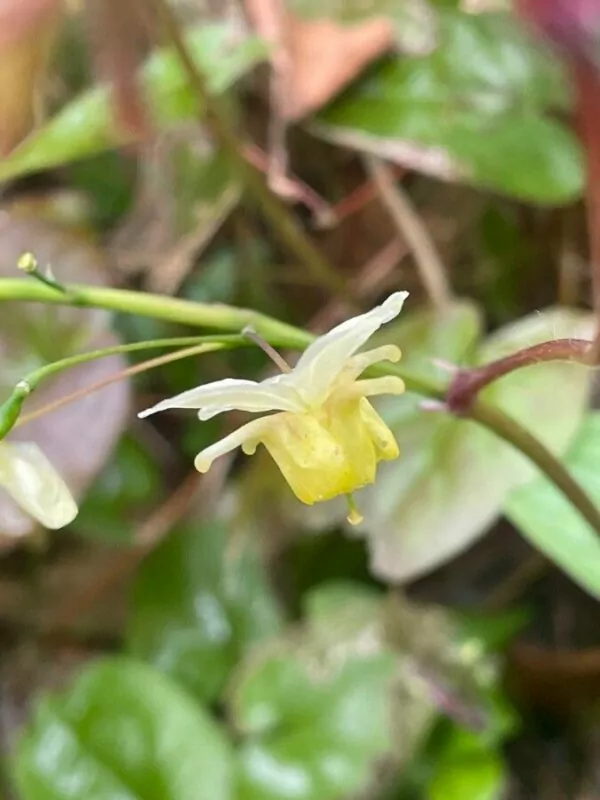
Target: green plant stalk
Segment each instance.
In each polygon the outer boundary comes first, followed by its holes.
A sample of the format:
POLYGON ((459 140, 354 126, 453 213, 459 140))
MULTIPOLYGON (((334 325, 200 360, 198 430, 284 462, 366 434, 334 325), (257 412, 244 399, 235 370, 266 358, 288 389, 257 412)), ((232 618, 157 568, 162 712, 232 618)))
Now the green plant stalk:
POLYGON ((494 406, 477 401, 469 413, 469 418, 486 427, 528 457, 581 514, 599 536, 600 510, 560 461, 534 436, 523 426, 494 406))
POLYGON ((100 308, 120 313, 131 314, 179 324, 225 331, 242 331, 244 327, 249 326, 275 346, 299 348, 305 348, 314 338, 311 334, 250 309, 243 309, 223 304, 202 303, 183 299, 131 290, 86 285, 66 284, 67 294, 59 293, 32 279, 0 278, 0 302, 7 300, 18 300, 88 308, 100 308))
MULTIPOLYGON (((210 304, 131 290, 73 284, 66 284, 67 293, 59 293, 41 283, 26 279, 0 278, 0 302, 10 300, 38 302, 89 308, 97 308, 156 319, 179 324, 231 332, 240 332, 249 327, 270 344, 278 348, 304 349, 316 338, 313 334, 255 311, 222 304, 210 304)), ((424 396, 445 399, 445 386, 431 382, 399 365, 392 371, 404 380, 408 389, 424 396)))
MULTIPOLYGON (((96 308, 137 315, 199 327, 238 332, 249 326, 273 346, 303 349, 314 340, 314 335, 254 311, 220 304, 206 304, 175 298, 127 290, 92 286, 68 285, 68 294, 60 294, 40 283, 21 279, 0 278, 0 301, 27 301, 96 308)), ((561 463, 550 451, 524 428, 501 411, 478 401, 469 412, 469 418, 483 425, 530 459, 566 497, 585 519, 600 537, 600 511, 561 463)), ((400 365, 390 365, 379 370, 402 377, 409 391, 438 400, 444 400, 447 388, 403 369, 400 365)))
POLYGON ((243 336, 232 335, 234 336, 212 336, 180 337, 152 340, 116 345, 107 348, 91 351, 61 359, 43 366, 28 374, 23 380, 29 385, 30 391, 35 390, 42 381, 65 370, 96 360, 115 355, 160 348, 179 347, 191 348, 198 347, 198 352, 206 352, 240 346, 247 346, 248 343, 243 336))
POLYGON ((234 347, 248 346, 249 342, 246 337, 233 335, 225 336, 183 337, 176 337, 117 345, 72 356, 52 362, 33 371, 20 380, 7 400, 0 405, 0 442, 18 422, 23 405, 28 396, 45 380, 68 369, 93 361, 114 355, 165 347, 186 348, 185 353, 188 357, 207 352, 234 347))

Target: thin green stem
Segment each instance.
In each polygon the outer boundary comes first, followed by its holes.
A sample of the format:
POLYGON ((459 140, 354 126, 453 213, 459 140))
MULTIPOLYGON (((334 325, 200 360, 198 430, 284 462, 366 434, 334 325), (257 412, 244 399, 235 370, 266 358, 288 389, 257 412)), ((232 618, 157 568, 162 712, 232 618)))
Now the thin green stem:
POLYGON ((252 310, 220 304, 199 303, 173 297, 113 288, 84 285, 68 285, 69 295, 57 293, 39 283, 25 279, 0 278, 0 300, 18 300, 104 309, 127 314, 137 315, 180 324, 217 330, 241 332, 248 325, 275 346, 304 349, 314 338, 311 334, 252 310))
POLYGON ((18 382, 10 396, 0 407, 0 440, 2 440, 18 422, 23 405, 28 396, 45 380, 68 369, 96 360, 114 355, 159 348, 169 347, 186 348, 185 355, 190 356, 206 352, 233 347, 245 346, 249 343, 244 336, 229 336, 179 337, 116 345, 110 347, 75 355, 49 363, 31 372, 18 382))
MULTIPOLYGON (((69 294, 61 295, 38 283, 15 279, 0 279, 0 301, 16 300, 91 307, 144 316, 200 327, 239 332, 249 325, 274 346, 303 349, 315 338, 311 334, 256 312, 219 304, 209 305, 170 297, 119 289, 83 285, 68 286, 69 294)), ((523 427, 499 410, 477 401, 470 410, 469 417, 492 431, 530 459, 572 503, 600 537, 600 511, 572 477, 559 460, 523 427)), ((408 390, 438 400, 445 398, 447 388, 406 370, 399 365, 389 365, 376 371, 397 375, 405 381, 408 390)))
MULTIPOLYGON (((195 327, 240 332, 249 327, 273 346, 283 348, 304 349, 316 338, 313 334, 255 311, 222 304, 201 303, 173 297, 129 290, 76 284, 67 284, 68 295, 58 294, 38 283, 20 279, 0 278, 0 301, 17 300, 95 308, 157 319, 195 327)), ((395 374, 402 378, 410 391, 439 399, 444 399, 444 387, 407 370, 401 365, 392 365, 386 370, 386 374, 395 374)))
POLYGON ((195 346, 203 349, 199 352, 207 352, 215 350, 248 345, 244 336, 227 336, 179 337, 144 341, 118 345, 79 354, 55 361, 43 366, 28 374, 23 380, 28 384, 30 391, 35 390, 41 382, 59 373, 77 366, 114 355, 161 348, 178 347, 191 348, 195 346))
POLYGON ((174 362, 214 350, 216 345, 206 344, 202 344, 191 347, 184 348, 131 365, 107 377, 78 389, 30 412, 20 415, 14 427, 18 427, 28 423, 48 414, 52 413, 75 401, 101 390, 114 383, 128 379, 153 369, 159 368, 174 362))
POLYGON ((600 536, 600 509, 589 497, 560 461, 535 437, 527 429, 495 407, 477 401, 469 413, 470 418, 486 427, 528 457, 540 470, 578 510, 596 533, 600 536))

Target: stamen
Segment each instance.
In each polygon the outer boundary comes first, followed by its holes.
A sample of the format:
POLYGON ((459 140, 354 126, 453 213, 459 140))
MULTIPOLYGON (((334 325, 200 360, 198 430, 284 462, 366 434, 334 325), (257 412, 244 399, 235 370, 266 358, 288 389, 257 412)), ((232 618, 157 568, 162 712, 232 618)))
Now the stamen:
POLYGON ((255 343, 276 365, 284 373, 291 373, 292 369, 282 356, 249 325, 242 330, 242 335, 243 335, 255 343))
POLYGON ((352 525, 358 525, 365 519, 357 507, 354 498, 351 493, 346 495, 346 498, 349 512, 347 517, 347 521, 352 525))

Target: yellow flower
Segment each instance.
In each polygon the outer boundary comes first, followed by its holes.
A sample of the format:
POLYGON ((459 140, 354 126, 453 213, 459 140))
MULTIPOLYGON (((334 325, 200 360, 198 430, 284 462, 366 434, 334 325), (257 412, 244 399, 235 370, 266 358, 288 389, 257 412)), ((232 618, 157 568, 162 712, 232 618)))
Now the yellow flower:
POLYGON ((364 370, 379 361, 399 361, 401 351, 394 345, 383 346, 357 355, 357 351, 383 324, 398 316, 407 296, 407 292, 397 292, 371 311, 346 321, 318 339, 308 347, 293 370, 258 383, 247 380, 226 379, 201 386, 164 401, 141 413, 140 418, 170 408, 199 408, 199 419, 206 420, 225 411, 278 412, 250 422, 198 454, 194 463, 199 472, 207 472, 214 460, 240 446, 246 454, 253 454, 260 443, 264 444, 298 498, 308 505, 351 492, 375 480, 377 463, 381 460, 392 460, 400 454, 392 433, 366 398, 374 395, 403 393, 405 385, 399 377, 391 376, 369 379, 358 379, 364 370))
MULTIPOLYGON (((54 529, 63 527, 73 520, 77 513, 77 506, 64 482, 55 470, 44 454, 36 444, 29 442, 11 442, 1 441, 0 446, 0 484, 25 511, 46 527, 54 529)), ((3 527, 0 520, 0 534, 3 527)))

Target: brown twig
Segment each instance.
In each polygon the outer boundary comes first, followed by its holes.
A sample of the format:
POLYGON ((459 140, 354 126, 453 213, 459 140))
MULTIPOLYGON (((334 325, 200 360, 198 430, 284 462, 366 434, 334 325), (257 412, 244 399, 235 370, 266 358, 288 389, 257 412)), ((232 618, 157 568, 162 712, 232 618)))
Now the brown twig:
MULTIPOLYGON (((393 273, 398 269, 398 265, 408 253, 405 243, 398 238, 394 238, 378 251, 366 262, 351 282, 352 295, 364 301, 370 302, 378 292, 383 291, 387 286, 397 282, 392 279, 393 273)), ((332 299, 325 305, 310 320, 307 326, 313 332, 324 332, 340 322, 353 312, 343 300, 332 299)))
POLYGON ((525 560, 517 566, 514 570, 500 585, 496 586, 485 600, 484 606, 486 613, 498 613, 515 606, 520 601, 528 590, 546 576, 553 566, 544 555, 538 552, 534 552, 525 560))
MULTIPOLYGON (((271 188, 283 196, 291 199, 304 205, 314 216, 318 225, 326 227, 330 220, 334 218, 332 209, 328 202, 317 193, 314 189, 294 175, 287 172, 283 173, 279 172, 275 183, 270 183, 271 188)), ((263 173, 267 171, 271 163, 267 154, 254 144, 246 144, 243 148, 243 152, 247 160, 255 167, 263 173)))
MULTIPOLYGON (((331 207, 331 218, 337 224, 360 211, 377 197, 379 193, 377 187, 371 178, 352 191, 340 201, 331 207)), ((397 179, 401 178, 406 172, 405 168, 396 165, 390 168, 397 179)))
POLYGON ((573 57, 572 62, 572 69, 577 90, 577 121, 580 137, 585 150, 587 178, 586 201, 590 258, 592 275, 593 301, 597 327, 593 345, 588 354, 589 361, 594 364, 600 362, 600 78, 597 67, 584 57, 573 57))
POLYGON ((491 383, 516 370, 542 362, 555 361, 569 361, 589 365, 589 352, 593 342, 580 339, 557 339, 557 340, 540 343, 524 349, 505 357, 473 369, 460 369, 456 371, 447 393, 445 403, 448 409, 458 416, 468 416, 480 392, 491 383))
POLYGON ((209 91, 205 78, 199 70, 190 54, 173 11, 166 0, 154 0, 166 33, 180 60, 199 102, 205 113, 205 122, 215 139, 242 175, 246 189, 256 203, 265 220, 271 227, 274 234, 293 256, 299 260, 312 274, 316 282, 342 297, 349 297, 345 279, 333 266, 313 243, 286 207, 270 189, 259 170, 249 163, 244 154, 235 132, 229 126, 228 115, 222 108, 220 100, 209 91))
POLYGON ((591 362, 597 364, 600 360, 600 80, 597 67, 584 57, 572 58, 572 70, 577 90, 577 123, 580 138, 585 150, 587 174, 586 204, 592 276, 592 285, 597 328, 593 346, 588 355, 591 362))
POLYGON ((446 310, 451 301, 452 294, 443 263, 427 229, 406 194, 399 188, 394 174, 381 159, 368 155, 365 160, 370 174, 379 191, 382 202, 413 256, 423 284, 432 303, 441 313, 446 310))

